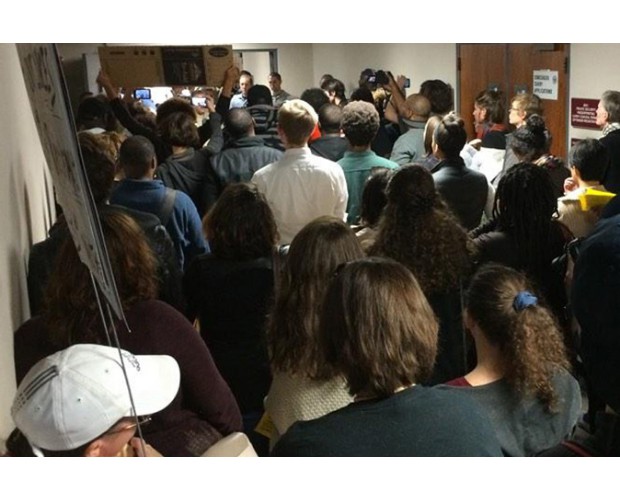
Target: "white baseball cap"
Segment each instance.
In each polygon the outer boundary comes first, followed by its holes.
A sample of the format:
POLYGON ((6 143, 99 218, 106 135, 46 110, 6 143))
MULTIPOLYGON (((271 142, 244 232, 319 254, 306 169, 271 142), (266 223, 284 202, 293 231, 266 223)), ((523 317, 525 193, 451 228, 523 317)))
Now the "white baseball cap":
POLYGON ((117 348, 91 344, 78 344, 56 353, 40 361, 29 371, 20 384, 11 409, 11 415, 17 427, 28 440, 37 455, 40 448, 52 451, 72 450, 90 442, 106 432, 122 418, 134 416, 127 383, 130 387, 137 416, 149 415, 162 410, 170 404, 178 392, 180 381, 180 369, 174 358, 164 355, 149 355, 135 356, 127 351, 121 350, 127 381, 124 376, 117 348))

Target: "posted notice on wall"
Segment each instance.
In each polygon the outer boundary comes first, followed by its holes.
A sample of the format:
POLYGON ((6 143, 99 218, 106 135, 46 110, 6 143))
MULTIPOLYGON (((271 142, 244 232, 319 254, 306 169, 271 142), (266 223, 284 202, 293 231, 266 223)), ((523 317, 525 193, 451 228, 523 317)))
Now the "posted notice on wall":
POLYGON ((551 100, 558 100, 558 94, 559 72, 551 70, 533 70, 533 93, 542 99, 551 100))

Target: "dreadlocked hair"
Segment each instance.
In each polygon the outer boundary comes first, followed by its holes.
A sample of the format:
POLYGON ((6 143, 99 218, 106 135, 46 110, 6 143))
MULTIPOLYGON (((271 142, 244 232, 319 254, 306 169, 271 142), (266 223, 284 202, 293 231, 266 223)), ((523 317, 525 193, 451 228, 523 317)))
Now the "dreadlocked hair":
POLYGON ((449 211, 436 190, 432 176, 426 168, 418 165, 405 165, 394 174, 387 187, 387 195, 388 201, 379 224, 377 238, 369 250, 369 255, 389 257, 403 264, 413 272, 425 294, 441 293, 453 290, 459 286, 460 280, 468 275, 471 269, 474 246, 466 231, 449 211))
POLYGON ((558 400, 552 382, 554 374, 562 369, 569 370, 569 363, 562 335, 554 316, 541 302, 524 308, 514 307, 515 299, 520 292, 533 291, 532 285, 523 274, 513 269, 493 263, 482 266, 474 276, 465 295, 465 306, 469 315, 476 323, 489 342, 499 347, 504 357, 505 365, 505 379, 520 395, 537 397, 549 412, 556 412, 558 400))
POLYGON ((512 237, 519 257, 519 268, 533 276, 541 276, 544 270, 550 263, 553 257, 550 250, 552 217, 557 208, 557 200, 554 193, 554 188, 549 172, 545 169, 530 163, 519 163, 509 170, 500 180, 496 194, 494 205, 493 214, 497 221, 497 230, 506 232, 512 237))

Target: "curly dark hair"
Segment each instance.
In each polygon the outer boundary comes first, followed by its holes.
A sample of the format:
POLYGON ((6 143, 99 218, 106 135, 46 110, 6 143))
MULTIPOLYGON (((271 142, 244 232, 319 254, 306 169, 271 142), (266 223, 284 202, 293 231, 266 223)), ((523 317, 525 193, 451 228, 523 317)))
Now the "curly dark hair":
POLYGON ((378 131, 380 126, 380 117, 374 105, 361 101, 355 101, 348 104, 343 108, 342 125, 342 129, 347 139, 352 146, 367 146, 372 142, 378 131))
POLYGON ((530 163, 519 163, 506 172, 499 182, 494 203, 493 213, 497 226, 497 230, 508 233, 512 238, 519 256, 520 269, 528 273, 533 277, 541 277, 553 258, 550 245, 552 218, 557 209, 557 200, 554 193, 553 183, 549 173, 546 169, 530 163))
POLYGON ((276 296, 276 302, 268 322, 267 335, 272 368, 277 371, 297 374, 320 380, 327 380, 333 377, 333 369, 324 362, 324 358, 317 339, 318 333, 319 314, 329 279, 341 264, 364 257, 364 252, 353 230, 340 219, 325 215, 309 223, 297 234, 291 243, 285 267, 276 296))
POLYGON ((100 204, 106 201, 109 197, 112 190, 116 171, 116 165, 114 153, 104 138, 100 137, 104 134, 92 134, 88 132, 78 132, 78 139, 80 150, 86 171, 87 176, 95 204, 100 204))
POLYGON ((467 276, 471 269, 475 246, 466 231, 448 210, 436 190, 432 176, 426 168, 414 164, 405 166, 394 174, 388 185, 387 192, 388 201, 378 227, 378 233, 374 244, 369 250, 368 254, 389 257, 403 264, 413 272, 426 294, 449 292, 459 287, 461 279, 467 276))
MULTIPOLYGON (((55 263, 46 292, 44 309, 52 343, 62 349, 77 343, 105 343, 105 333, 102 327, 98 306, 89 269, 81 261, 72 238, 68 238, 63 244, 55 263)), ((142 230, 132 218, 119 212, 104 211, 99 214, 102 229, 122 307, 126 310, 138 302, 156 298, 158 294, 157 261, 142 230)))
POLYGON ((255 259, 272 255, 279 237, 275 220, 272 212, 264 196, 255 185, 247 183, 239 183, 227 186, 218 200, 205 217, 203 221, 203 230, 209 242, 212 253, 219 258, 240 261, 255 259))
POLYGON ((569 370, 569 363, 562 334, 552 313, 539 303, 517 311, 513 304, 519 292, 534 291, 533 286, 524 275, 513 269, 497 264, 486 264, 480 268, 473 278, 465 295, 465 306, 470 317, 474 321, 491 344, 499 346, 505 371, 505 378, 510 385, 521 394, 526 395, 534 394, 543 404, 548 411, 556 411, 557 399, 552 382, 553 375, 560 369, 569 370))
POLYGON ((534 114, 527 117, 525 125, 517 129, 513 134, 512 140, 510 142, 510 146, 517 157, 523 162, 533 162, 548 152, 551 138, 546 126, 544 120, 540 115, 534 114))

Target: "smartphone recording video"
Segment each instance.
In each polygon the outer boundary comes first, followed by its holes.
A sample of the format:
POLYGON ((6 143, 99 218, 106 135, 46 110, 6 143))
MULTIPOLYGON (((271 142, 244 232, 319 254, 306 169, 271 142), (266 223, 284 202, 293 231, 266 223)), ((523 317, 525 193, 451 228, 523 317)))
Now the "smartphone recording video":
POLYGON ((206 107, 206 97, 192 97, 192 103, 194 106, 203 107, 203 108, 206 107))
POLYGON ((134 92, 133 96, 135 99, 142 100, 150 100, 151 98, 151 93, 150 89, 144 88, 140 88, 142 89, 136 89, 134 92))

